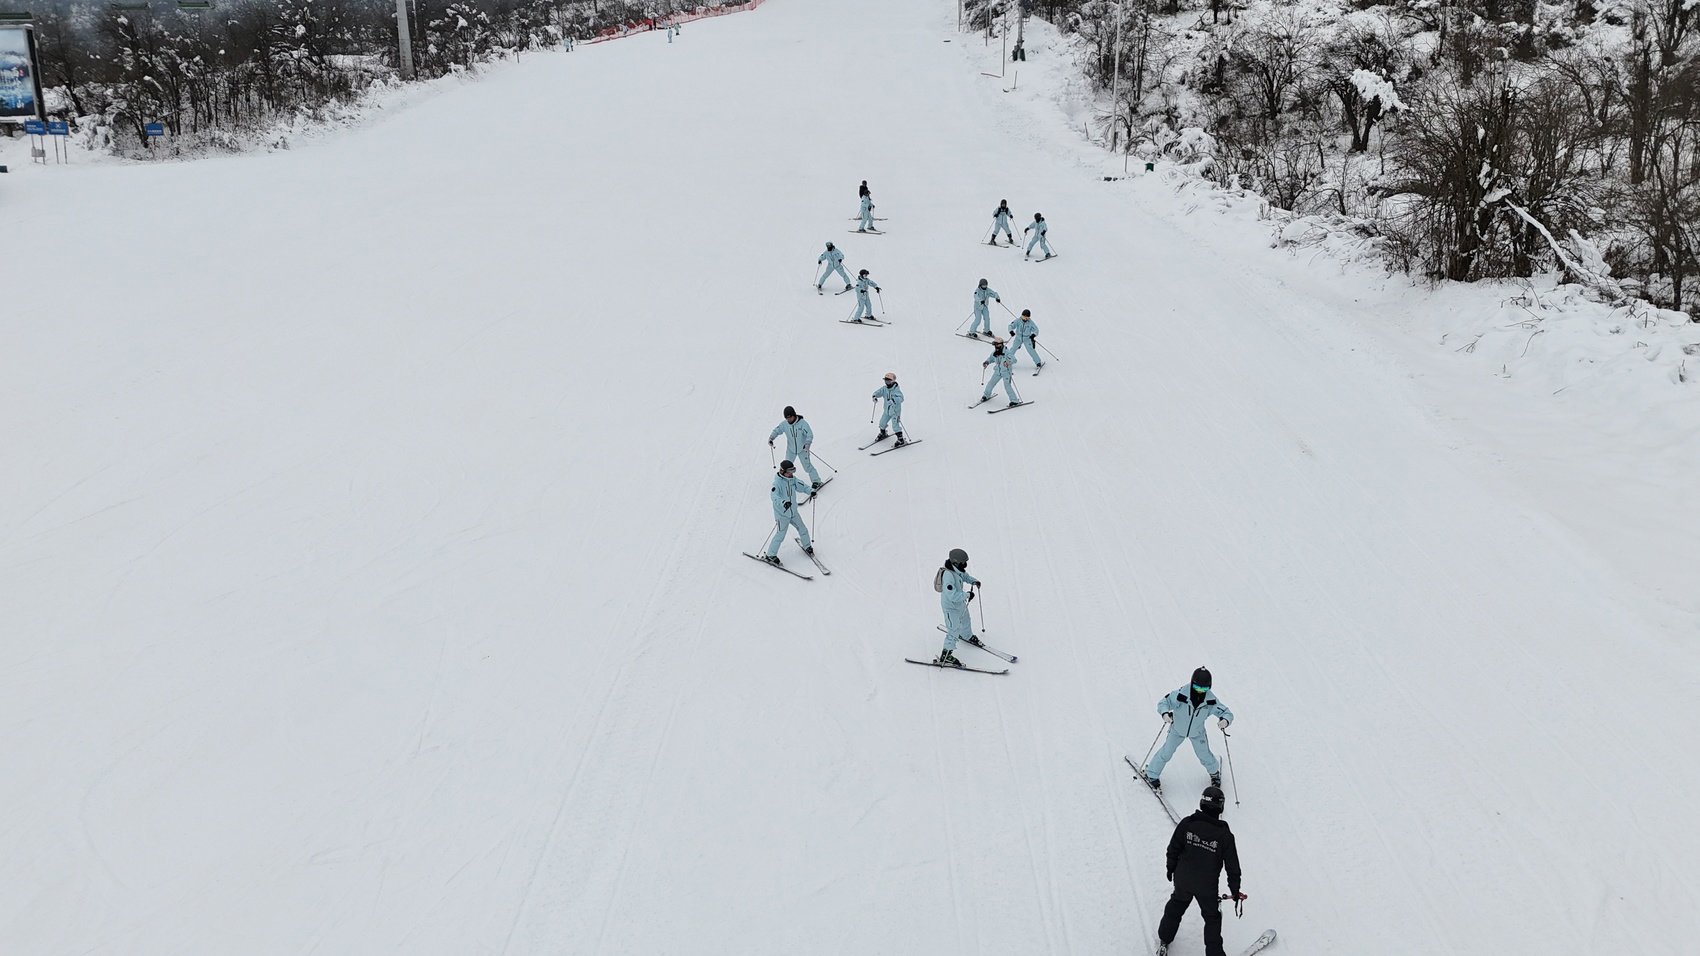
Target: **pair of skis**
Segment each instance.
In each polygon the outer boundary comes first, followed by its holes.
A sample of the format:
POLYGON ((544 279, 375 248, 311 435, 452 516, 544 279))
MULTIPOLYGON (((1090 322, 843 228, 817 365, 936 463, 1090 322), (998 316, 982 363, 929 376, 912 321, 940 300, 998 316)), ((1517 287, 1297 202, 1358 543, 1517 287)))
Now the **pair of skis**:
MULTIPOLYGON (((997 676, 1009 674, 1009 669, 994 670, 977 668, 959 664, 947 664, 936 661, 925 661, 905 658, 906 662, 923 666, 929 666, 945 670, 958 670, 997 676)), ((976 647, 1009 663, 1018 662, 1016 655, 1010 655, 984 644, 977 635, 973 635, 961 643, 976 647)), ((944 632, 945 628, 939 625, 938 630, 944 632)))
MULTIPOLYGON (((760 556, 754 555, 747 552, 740 552, 745 556, 763 564, 802 579, 812 581, 813 577, 794 570, 760 556)), ((832 572, 821 561, 817 555, 805 551, 805 555, 810 559, 823 575, 830 576, 832 572)), ((803 547, 800 538, 793 538, 799 547, 803 547)))
POLYGON ((862 325, 872 327, 885 327, 891 323, 872 317, 866 317, 862 319, 852 319, 838 320, 843 324, 847 324, 862 325))
MULTIPOLYGON (((1180 816, 1168 801, 1161 789, 1151 786, 1150 781, 1141 768, 1132 761, 1130 757, 1124 755, 1124 760, 1146 788, 1158 801, 1171 821, 1178 826, 1180 822, 1180 816)), ((1240 956, 1254 956, 1273 944, 1278 936, 1273 928, 1265 930, 1252 944, 1240 952, 1240 956)), ((1165 956, 1167 951, 1165 946, 1160 945, 1156 952, 1158 956, 1165 956)))
MULTIPOLYGON (((1024 400, 1022 401, 1010 403, 1003 407, 995 409, 988 410, 988 414, 995 414, 1017 408, 1033 404, 1034 400, 1024 400)), ((986 402, 991 400, 989 397, 983 397, 972 405, 968 406, 969 409, 973 409, 986 402)))
MULTIPOLYGON (((877 451, 870 452, 870 456, 876 456, 888 453, 903 448, 921 443, 922 439, 908 439, 900 444, 895 444, 889 448, 884 448, 877 451)), ((886 440, 892 436, 887 436, 883 438, 878 438, 866 445, 858 447, 858 450, 866 450, 886 440)))

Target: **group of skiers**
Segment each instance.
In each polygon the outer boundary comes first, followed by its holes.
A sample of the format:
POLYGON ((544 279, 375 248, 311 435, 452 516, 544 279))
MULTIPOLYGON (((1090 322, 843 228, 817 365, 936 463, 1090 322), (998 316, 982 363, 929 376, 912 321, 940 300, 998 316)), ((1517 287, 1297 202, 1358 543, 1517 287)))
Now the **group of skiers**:
MULTIPOLYGON (((1196 903, 1202 913, 1207 956, 1224 956, 1220 900, 1242 902, 1241 873, 1233 832, 1222 818, 1225 804, 1220 763, 1209 745, 1208 730, 1212 718, 1224 734, 1235 716, 1215 694, 1209 670, 1200 666, 1189 683, 1159 699, 1155 708, 1164 722, 1162 747, 1154 742, 1145 765, 1133 767, 1146 785, 1162 800, 1162 774, 1180 745, 1189 742, 1210 778, 1196 811, 1177 822, 1165 852, 1165 873, 1173 888, 1159 924, 1159 956, 1167 953, 1187 909, 1196 903), (1219 896, 1220 876, 1227 872, 1229 896, 1219 896)), ((781 567, 777 552, 788 531, 794 530, 805 553, 815 560, 812 538, 799 510, 825 485, 813 463, 811 427, 793 406, 786 406, 780 423, 768 435, 770 448, 782 434, 786 440, 786 459, 779 463, 770 494, 776 527, 762 560, 781 567), (807 484, 795 476, 799 465, 809 475, 807 484)), ((979 402, 988 401, 1001 384, 1012 407, 1023 404, 1010 376, 1024 348, 1039 370, 1046 365, 1038 350, 1038 326, 1027 308, 1009 322, 1007 340, 993 331, 988 303, 1003 300, 983 277, 974 291, 968 338, 990 340, 994 349, 981 365, 990 372, 979 402)), ((931 663, 939 667, 965 668, 954 652, 960 642, 985 648, 973 628, 969 609, 983 582, 968 572, 969 556, 963 548, 953 548, 933 578, 944 618, 942 651, 931 663)), ((868 292, 881 290, 865 268, 852 280, 844 267, 844 253, 829 241, 816 263, 825 267, 815 284, 818 293, 834 274, 844 281, 843 293, 855 289, 858 305, 852 322, 875 321, 868 292)), ((871 396, 879 410, 877 443, 895 435, 898 448, 909 443, 902 422, 903 394, 894 372, 887 372, 871 396)), ((1000 233, 1014 246, 1009 206, 1005 200, 994 213, 989 244, 996 245, 1000 233)), ((871 193, 865 180, 859 186, 860 214, 857 232, 875 232, 871 193)), ((1051 259, 1044 216, 1036 213, 1028 233, 1027 256, 1037 246, 1051 259)))

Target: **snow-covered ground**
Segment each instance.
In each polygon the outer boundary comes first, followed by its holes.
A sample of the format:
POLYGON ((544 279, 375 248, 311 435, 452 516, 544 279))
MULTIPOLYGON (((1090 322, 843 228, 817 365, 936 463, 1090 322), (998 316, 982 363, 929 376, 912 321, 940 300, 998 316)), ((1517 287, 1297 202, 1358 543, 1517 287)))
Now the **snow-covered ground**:
MULTIPOLYGON (((1700 926, 1699 836, 1683 812, 1698 784, 1695 631, 1691 384, 1534 387, 1539 374, 1440 342, 1434 315, 1500 303, 1496 290, 1413 290, 1401 279, 1268 246, 1268 227, 1213 212, 1160 176, 1106 184, 1055 104, 980 76, 986 51, 953 34, 953 4, 894 0, 774 0, 756 13, 500 67, 363 128, 288 152, 169 165, 27 170, 0 181, 0 212, 34 241, 11 246, 0 365, 0 940, 19 953, 1140 953, 1155 934, 1168 823, 1122 763, 1158 730, 1152 702, 1206 663, 1233 709, 1248 918, 1229 922, 1229 949, 1276 925, 1283 950, 1313 954, 1687 953, 1700 926), (769 529, 767 433, 787 403, 808 416, 822 457, 843 470, 809 515, 832 575, 806 584, 741 559, 769 529), (986 349, 953 335, 981 275, 1017 310, 1031 307, 1059 361, 1018 385, 1037 405, 997 417, 970 410, 986 349), (936 672, 901 662, 938 650, 932 572, 951 546, 972 553, 991 641, 1023 656, 1006 678, 936 672), (891 328, 841 326, 851 299, 816 296, 811 263, 829 239, 884 286, 891 328), (998 199, 1047 216, 1061 259, 1040 266, 976 243, 998 199), (902 377, 915 449, 869 459, 868 396, 888 368, 902 377), (867 178, 890 234, 852 236, 855 183, 867 178)), ((1185 752, 1165 776, 1179 803, 1205 776, 1185 752)), ((1175 953, 1203 952, 1191 917, 1175 953)))

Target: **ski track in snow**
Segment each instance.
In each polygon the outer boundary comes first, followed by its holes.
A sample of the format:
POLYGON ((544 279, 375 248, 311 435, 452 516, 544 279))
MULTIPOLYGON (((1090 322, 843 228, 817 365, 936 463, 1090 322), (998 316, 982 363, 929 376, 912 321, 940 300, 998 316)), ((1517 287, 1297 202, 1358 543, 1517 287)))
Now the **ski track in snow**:
MULTIPOLYGON (((1109 953, 1148 948, 1163 904, 1167 819, 1127 768, 1159 728, 1153 703, 1206 663, 1236 716, 1230 795, 1252 909, 1224 926, 1230 952, 1275 925, 1285 947, 1319 956, 1686 951, 1696 931, 1698 835, 1680 817, 1700 716, 1660 704, 1700 679, 1692 643, 1529 490, 1458 435, 1387 338, 1367 335, 1326 267, 1301 275, 1208 232, 1170 191, 1101 183, 1067 121, 977 74, 999 51, 952 33, 949 4, 773 0, 756 13, 696 24, 671 46, 658 36, 535 55, 301 150, 190 163, 24 171, 0 198, 40 235, 19 249, 6 323, 0 614, 0 793, 13 819, 0 845, 0 940, 26 953, 1109 953), (762 441, 786 403, 800 407, 840 476, 806 512, 831 574, 802 582, 739 557, 771 523, 762 441), (1063 355, 1016 366, 1023 416, 967 411, 988 346, 950 334, 981 275, 1063 355), (903 663, 938 651, 932 570, 959 545, 988 584, 972 609, 992 645, 1020 656, 1008 676, 953 674, 903 663), (878 279, 898 310, 881 334, 839 327, 839 304, 795 282, 829 238, 878 279), (1042 270, 972 240, 1002 197, 1023 225, 1042 210, 1065 257, 1042 270), (868 396, 887 368, 905 385, 905 429, 929 447, 869 458, 868 396), (890 218, 884 236, 843 235, 863 177, 890 218), (859 104, 856 127, 797 136, 796 117, 842 100, 859 104), (1669 685, 1627 721, 1623 697, 1669 685), (445 134, 476 112, 492 120, 475 135, 445 134)), ((1163 776, 1176 808, 1189 809, 1206 776, 1184 744, 1163 776)), ((1023 85, 1055 68, 1035 27, 1023 85)), ((1200 952, 1198 917, 1188 914, 1176 956, 1200 952)))

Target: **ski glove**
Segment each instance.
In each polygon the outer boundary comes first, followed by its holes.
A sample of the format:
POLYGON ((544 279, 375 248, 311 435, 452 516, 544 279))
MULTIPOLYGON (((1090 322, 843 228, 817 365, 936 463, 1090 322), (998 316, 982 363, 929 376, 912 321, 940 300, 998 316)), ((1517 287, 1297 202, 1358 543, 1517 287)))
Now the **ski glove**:
POLYGON ((1219 718, 1219 726, 1221 730, 1226 731, 1230 725, 1231 721, 1227 718, 1219 718))
POLYGON ((783 503, 782 510, 788 511, 791 507, 791 502, 788 501, 783 503))
POLYGON ((1165 724, 1173 726, 1174 721, 1174 714, 1171 712, 1167 712, 1162 715, 1165 724))
POLYGON ((970 590, 967 597, 967 601, 971 602, 975 599, 976 595, 975 591, 970 590))

